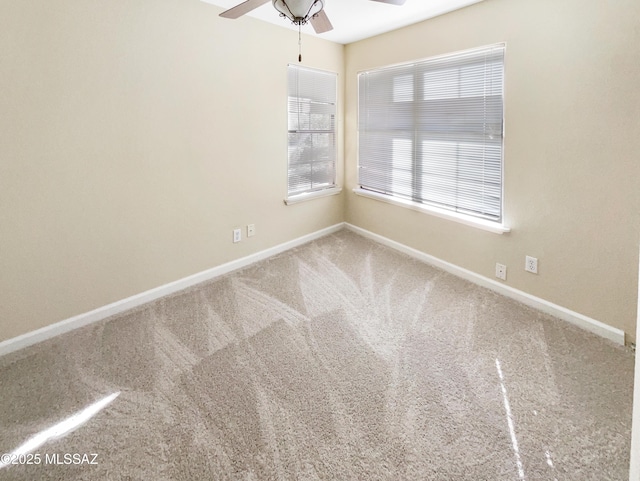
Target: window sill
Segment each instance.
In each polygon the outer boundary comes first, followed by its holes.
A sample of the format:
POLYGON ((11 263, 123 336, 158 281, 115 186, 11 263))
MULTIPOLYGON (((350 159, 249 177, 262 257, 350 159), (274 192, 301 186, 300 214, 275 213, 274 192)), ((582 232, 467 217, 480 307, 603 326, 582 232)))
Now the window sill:
POLYGON ((300 194, 286 198, 283 202, 287 205, 297 204, 298 203, 323 197, 335 195, 339 194, 343 191, 341 187, 333 187, 313 192, 300 194))
POLYGON ((366 190, 358 187, 352 190, 355 194, 380 201, 414 210, 445 219, 449 220, 494 233, 501 234, 510 232, 510 228, 496 222, 472 217, 443 209, 413 202, 366 190))

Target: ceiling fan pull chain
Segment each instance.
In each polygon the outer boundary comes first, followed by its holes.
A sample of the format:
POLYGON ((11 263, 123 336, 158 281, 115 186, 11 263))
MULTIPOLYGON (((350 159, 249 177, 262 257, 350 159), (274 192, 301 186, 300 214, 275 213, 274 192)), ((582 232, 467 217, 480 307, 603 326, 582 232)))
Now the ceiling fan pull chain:
POLYGON ((301 46, 301 26, 300 24, 298 25, 299 29, 299 55, 298 59, 300 63, 302 61, 301 46))

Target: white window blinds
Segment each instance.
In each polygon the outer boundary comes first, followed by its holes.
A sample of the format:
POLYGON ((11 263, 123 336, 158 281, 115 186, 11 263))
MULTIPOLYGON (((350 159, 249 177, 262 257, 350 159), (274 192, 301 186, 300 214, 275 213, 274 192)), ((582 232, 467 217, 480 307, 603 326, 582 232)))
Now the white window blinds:
POLYGON ((502 44, 413 63, 373 70, 359 74, 359 181, 361 188, 401 198, 499 222, 502 216, 502 162, 504 45, 502 44))
POLYGON ((288 70, 288 197, 335 187, 336 181, 336 104, 337 74, 305 68, 289 64, 288 70))

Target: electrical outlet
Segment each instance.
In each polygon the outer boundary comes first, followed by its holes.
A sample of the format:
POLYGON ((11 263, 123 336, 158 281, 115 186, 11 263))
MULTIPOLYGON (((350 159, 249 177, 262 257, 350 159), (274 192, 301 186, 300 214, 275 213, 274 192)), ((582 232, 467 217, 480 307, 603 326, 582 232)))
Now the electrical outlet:
POLYGON ((233 230, 233 242, 236 243, 241 241, 241 229, 238 228, 233 230))
POLYGON ((251 237, 255 235, 255 224, 248 224, 247 227, 247 237, 251 237))
POLYGON ((531 273, 537 274, 538 272, 538 259, 530 256, 526 256, 525 265, 525 270, 531 273))
POLYGON ((502 264, 496 263, 496 269, 495 276, 500 279, 505 280, 506 280, 507 266, 502 264))

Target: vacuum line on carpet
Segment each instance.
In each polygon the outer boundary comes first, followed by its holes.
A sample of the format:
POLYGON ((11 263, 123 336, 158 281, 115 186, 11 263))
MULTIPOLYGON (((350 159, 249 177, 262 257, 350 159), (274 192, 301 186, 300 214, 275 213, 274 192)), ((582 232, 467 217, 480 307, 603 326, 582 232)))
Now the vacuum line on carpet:
POLYGON ((500 381, 502 392, 504 405, 506 413, 508 425, 514 453, 516 458, 516 462, 520 479, 525 481, 525 476, 515 431, 513 419, 506 387, 504 383, 504 378, 499 359, 496 358, 496 366, 500 381))

